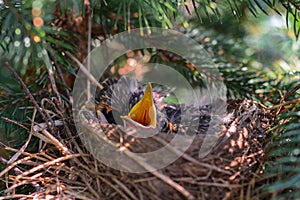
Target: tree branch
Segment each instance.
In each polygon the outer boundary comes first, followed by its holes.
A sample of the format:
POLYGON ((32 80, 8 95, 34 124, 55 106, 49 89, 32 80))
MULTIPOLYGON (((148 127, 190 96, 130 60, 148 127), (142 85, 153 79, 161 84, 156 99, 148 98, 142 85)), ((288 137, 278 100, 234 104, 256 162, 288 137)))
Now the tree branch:
POLYGON ((52 130, 52 129, 48 121, 46 116, 42 111, 42 109, 38 104, 34 98, 30 91, 27 87, 25 83, 24 83, 22 79, 17 73, 11 66, 9 63, 10 62, 5 61, 7 62, 4 63, 6 67, 7 67, 10 72, 12 72, 15 77, 19 82, 24 89, 27 94, 35 107, 37 108, 37 110, 41 115, 43 119, 46 123, 48 128, 51 130, 52 130))

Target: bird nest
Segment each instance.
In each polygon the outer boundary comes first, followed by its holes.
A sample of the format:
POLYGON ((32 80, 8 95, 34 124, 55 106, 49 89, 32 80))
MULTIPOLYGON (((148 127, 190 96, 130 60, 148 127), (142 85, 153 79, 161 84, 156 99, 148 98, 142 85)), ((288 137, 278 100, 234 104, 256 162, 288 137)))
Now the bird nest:
POLYGON ((8 167, 1 172, 0 177, 5 177, 7 198, 16 197, 20 198, 63 199, 181 199, 259 199, 258 192, 259 181, 264 170, 264 146, 266 131, 271 127, 272 117, 270 111, 261 104, 244 99, 228 100, 227 114, 216 144, 212 150, 205 157, 199 157, 199 148, 208 136, 201 134, 195 136, 192 143, 187 150, 183 152, 170 146, 167 152, 180 158, 165 167, 157 170, 155 166, 132 153, 142 153, 161 148, 171 141, 176 134, 160 134, 147 140, 143 138, 136 138, 121 129, 117 125, 96 123, 95 120, 88 118, 84 113, 79 131, 81 138, 74 136, 75 128, 69 124, 63 124, 64 128, 51 133, 44 130, 39 134, 34 134, 44 142, 38 153, 30 153, 23 150, 7 149, 15 152, 15 159, 8 163, 8 167), (110 160, 122 159, 118 163, 125 162, 135 169, 143 169, 146 173, 133 173, 111 168, 107 162, 100 162, 98 158, 104 155, 111 155, 110 160), (110 146, 122 150, 122 158, 118 157, 110 152, 110 146), (93 151, 92 147, 97 143, 102 144, 93 151), (25 194, 19 191, 25 188, 29 192, 25 194))

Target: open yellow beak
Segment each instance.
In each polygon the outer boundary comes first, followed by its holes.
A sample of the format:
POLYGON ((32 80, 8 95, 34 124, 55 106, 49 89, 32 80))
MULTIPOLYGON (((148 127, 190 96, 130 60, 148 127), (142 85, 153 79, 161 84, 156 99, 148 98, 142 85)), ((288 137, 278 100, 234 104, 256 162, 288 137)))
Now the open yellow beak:
POLYGON ((156 109, 154 104, 152 92, 152 88, 150 83, 148 83, 145 93, 141 100, 134 106, 132 108, 127 116, 121 116, 125 121, 126 125, 137 128, 156 128, 156 109))

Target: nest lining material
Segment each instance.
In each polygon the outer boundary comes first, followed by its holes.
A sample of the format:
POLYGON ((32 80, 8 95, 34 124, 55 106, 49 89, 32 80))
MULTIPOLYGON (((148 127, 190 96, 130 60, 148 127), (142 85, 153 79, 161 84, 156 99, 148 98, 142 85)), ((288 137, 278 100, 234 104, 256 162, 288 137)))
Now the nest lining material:
MULTIPOLYGON (((271 116, 268 110, 259 104, 245 100, 228 100, 228 118, 219 136, 218 143, 206 157, 199 158, 199 146, 203 143, 204 135, 197 135, 189 149, 177 160, 163 169, 155 171, 153 166, 145 164, 135 157, 127 157, 139 168, 144 168, 152 172, 143 173, 139 174, 119 171, 111 168, 99 162, 87 152, 80 140, 71 136, 67 137, 59 136, 59 132, 51 134, 48 138, 48 142, 43 145, 39 152, 34 154, 23 152, 21 156, 0 173, 0 177, 5 177, 7 198, 16 197, 20 198, 61 199, 170 199, 254 199, 258 192, 255 186, 263 171, 263 167, 265 131, 270 127, 271 116), (20 192, 21 187, 30 190, 30 194, 24 194, 20 192), (60 139, 54 142, 50 136, 60 139)), ((165 145, 175 135, 165 134, 146 142, 141 139, 135 139, 123 133, 116 125, 96 124, 92 121, 86 120, 81 131, 97 132, 100 127, 106 137, 100 137, 111 144, 123 148, 127 148, 135 152, 147 152, 147 149, 155 149, 165 145)), ((102 148, 102 153, 109 150, 106 148, 102 148)), ((178 151, 170 149, 175 155, 178 151)), ((92 137, 94 133, 84 135, 92 137)))

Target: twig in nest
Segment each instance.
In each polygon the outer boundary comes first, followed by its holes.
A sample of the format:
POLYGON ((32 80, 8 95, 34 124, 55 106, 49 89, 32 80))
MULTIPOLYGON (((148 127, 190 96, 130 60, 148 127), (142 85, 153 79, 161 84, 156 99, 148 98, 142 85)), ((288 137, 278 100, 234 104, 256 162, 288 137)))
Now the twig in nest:
MULTIPOLYGON (((40 156, 37 154, 32 154, 27 152, 23 152, 23 154, 22 155, 31 157, 42 162, 46 162, 50 159, 54 159, 53 158, 49 156, 48 158, 43 151, 42 153, 41 151, 40 156)), ((18 149, 15 149, 4 145, 6 150, 8 151, 17 152, 18 152, 18 149)), ((35 162, 37 162, 36 160, 35 162)))
MULTIPOLYGON (((8 162, 8 164, 9 164, 17 160, 21 154, 23 154, 29 143, 31 139, 32 135, 32 133, 30 133, 28 138, 25 143, 19 150, 16 154, 14 154, 8 162)), ((29 131, 27 127, 24 126, 18 122, 15 121, 7 118, 5 117, 0 117, 6 121, 16 124, 21 127, 28 131, 29 131)))
POLYGON ((42 132, 45 136, 49 138, 52 142, 63 154, 67 154, 70 155, 71 153, 67 147, 58 140, 51 134, 46 130, 44 129, 43 128, 42 132))
MULTIPOLYGON (((149 165, 150 169, 149 167, 148 170, 152 170, 151 173, 163 181, 167 184, 169 185, 182 194, 188 199, 195 199, 195 197, 187 190, 182 186, 179 184, 175 182, 169 177, 157 171, 153 171, 154 169, 153 167, 149 165)), ((146 169, 146 166, 145 167, 146 169)))
MULTIPOLYGON (((21 170, 17 167, 13 167, 13 172, 14 170, 15 174, 19 175, 19 174, 23 173, 22 170, 21 170)), ((0 157, 0 162, 6 165, 9 164, 9 161, 2 157, 0 157)), ((0 174, 6 174, 4 173, 0 172, 2 173, 0 174)))
POLYGON ((299 103, 300 102, 300 98, 298 98, 287 102, 285 102, 275 105, 271 108, 269 109, 271 110, 275 110, 273 109, 279 108, 280 111, 282 107, 289 105, 294 105, 299 103))
POLYGON ((127 188, 123 183, 119 181, 115 178, 112 178, 112 180, 120 186, 132 199, 137 200, 139 199, 130 191, 131 190, 127 188))
MULTIPOLYGON (((33 130, 37 132, 41 131, 46 128, 47 124, 46 126, 46 123, 41 123, 37 124, 33 126, 33 130)), ((55 127, 64 125, 62 120, 54 120, 53 122, 55 123, 53 124, 55 127)))
POLYGON ((30 133, 28 137, 28 138, 25 143, 19 150, 16 154, 14 154, 8 162, 9 164, 17 160, 22 153, 24 152, 28 145, 32 137, 32 133, 30 133))
POLYGON ((46 116, 42 111, 42 110, 38 104, 29 90, 26 85, 23 81, 22 79, 11 66, 7 61, 4 63, 6 67, 7 67, 9 71, 11 71, 16 78, 20 83, 29 97, 32 102, 36 108, 37 110, 41 115, 44 121, 47 122, 47 126, 51 131, 52 129, 50 125, 49 126, 48 119, 46 117, 46 116))
MULTIPOLYGON (((51 58, 54 62, 56 70, 58 74, 60 81, 64 84, 62 85, 67 85, 64 78, 62 71, 54 55, 51 54, 51 51, 50 54, 51 58)), ((66 94, 69 101, 71 102, 70 93, 68 89, 69 88, 64 87, 65 91, 66 94)))
MULTIPOLYGON (((44 129, 41 127, 39 127, 39 130, 41 130, 45 137, 46 136, 50 141, 47 142, 54 144, 63 154, 71 154, 71 153, 67 147, 63 144, 49 132, 45 129, 44 129)), ((35 128, 34 127, 32 122, 32 127, 31 132, 38 137, 39 135, 37 131, 33 129, 35 128)), ((33 122, 34 122, 35 117, 36 113, 36 111, 35 109, 33 114, 32 121, 33 122)), ((39 138, 42 139, 44 138, 39 138)), ((36 127, 35 129, 37 129, 36 127)))
POLYGON ((216 166, 201 162, 195 159, 187 154, 180 151, 176 149, 169 145, 168 144, 168 143, 161 139, 157 137, 153 137, 154 139, 162 144, 167 148, 173 152, 177 155, 181 156, 188 161, 189 161, 202 167, 204 167, 208 169, 212 169, 219 172, 230 175, 231 173, 228 171, 222 170, 224 169, 219 168, 216 166))
POLYGON ((299 98, 292 100, 288 102, 285 102, 285 100, 295 93, 299 88, 300 90, 300 83, 298 84, 290 91, 284 95, 281 94, 281 91, 279 91, 281 98, 278 104, 272 107, 271 110, 275 110, 273 109, 278 108, 277 112, 274 114, 279 115, 277 114, 282 113, 286 111, 287 110, 283 110, 282 112, 282 107, 283 107, 290 104, 297 104, 299 102, 299 98))
POLYGON ((62 103, 61 97, 58 91, 55 80, 54 74, 51 63, 50 64, 50 59, 46 50, 44 48, 43 50, 44 58, 48 73, 50 82, 53 90, 59 100, 60 103, 62 103))
MULTIPOLYGON (((51 125, 54 125, 54 127, 60 126, 64 126, 64 130, 65 130, 67 135, 71 138, 72 138, 72 134, 68 125, 69 124, 67 120, 68 119, 67 114, 67 112, 63 106, 60 105, 62 105, 61 103, 57 104, 57 99, 55 98, 52 99, 52 101, 48 99, 44 98, 42 101, 41 105, 46 111, 45 104, 46 103, 50 104, 52 108, 55 108, 55 111, 58 113, 53 113, 52 117, 53 116, 57 116, 57 115, 62 119, 60 120, 55 120, 51 122, 51 125)), ((76 142, 73 142, 73 144, 75 144, 78 150, 78 152, 83 152, 79 150, 81 149, 80 148, 76 142)), ((37 124, 41 126, 39 127, 38 128, 36 124, 34 128, 39 129, 40 131, 43 124, 37 124)), ((51 119, 51 116, 48 114, 52 112, 47 110, 46 114, 48 115, 49 119, 51 119)))
MULTIPOLYGON (((84 3, 86 9, 86 13, 88 22, 88 29, 87 36, 88 40, 87 45, 87 69, 89 73, 90 71, 90 65, 91 57, 90 59, 91 45, 91 38, 92 22, 91 5, 89 0, 85 0, 84 3)), ((91 98, 90 89, 90 80, 87 80, 87 98, 89 99, 91 98)))
POLYGON ((284 95, 283 100, 287 99, 289 97, 293 94, 299 89, 300 89, 300 83, 296 85, 291 91, 284 95))
POLYGON ((28 131, 29 131, 29 129, 20 123, 11 119, 1 116, 2 119, 6 121, 17 125, 23 128, 28 131))
MULTIPOLYGON (((195 199, 195 197, 187 190, 182 186, 174 181, 169 177, 166 175, 162 173, 157 171, 154 167, 144 161, 142 157, 138 156, 130 151, 126 149, 122 152, 122 153, 139 165, 147 171, 151 173, 158 178, 183 195, 185 198, 190 199, 195 199)), ((97 138, 101 139, 104 143, 115 148, 115 143, 109 140, 106 136, 102 136, 102 134, 97 133, 97 129, 94 128, 90 126, 89 126, 86 121, 85 123, 83 123, 84 127, 88 129, 89 130, 89 134, 94 134, 98 136, 97 138)))
POLYGON ((118 191, 118 195, 119 193, 121 197, 127 200, 130 200, 130 198, 128 197, 120 190, 107 180, 100 176, 99 178, 105 183, 115 190, 117 193, 118 191))
POLYGON ((63 157, 60 157, 51 161, 46 162, 35 167, 22 173, 22 174, 17 176, 15 179, 16 181, 20 179, 24 176, 28 176, 28 175, 33 173, 44 168, 46 168, 50 166, 52 166, 63 161, 72 159, 77 157, 84 156, 81 154, 74 154, 70 155, 67 155, 63 157))
POLYGON ((0 200, 10 199, 14 199, 18 198, 21 199, 34 199, 34 196, 32 195, 16 194, 12 194, 14 195, 8 195, 4 197, 0 197, 0 200))
POLYGON ((69 52, 66 52, 77 64, 80 68, 80 69, 87 77, 90 81, 99 87, 100 90, 104 89, 103 88, 103 87, 95 78, 87 69, 78 59, 69 52))
POLYGON ((29 156, 24 158, 23 158, 15 162, 14 162, 3 170, 3 171, 0 172, 0 177, 1 177, 5 174, 9 172, 10 170, 15 168, 15 166, 16 166, 31 159, 33 157, 29 156))

